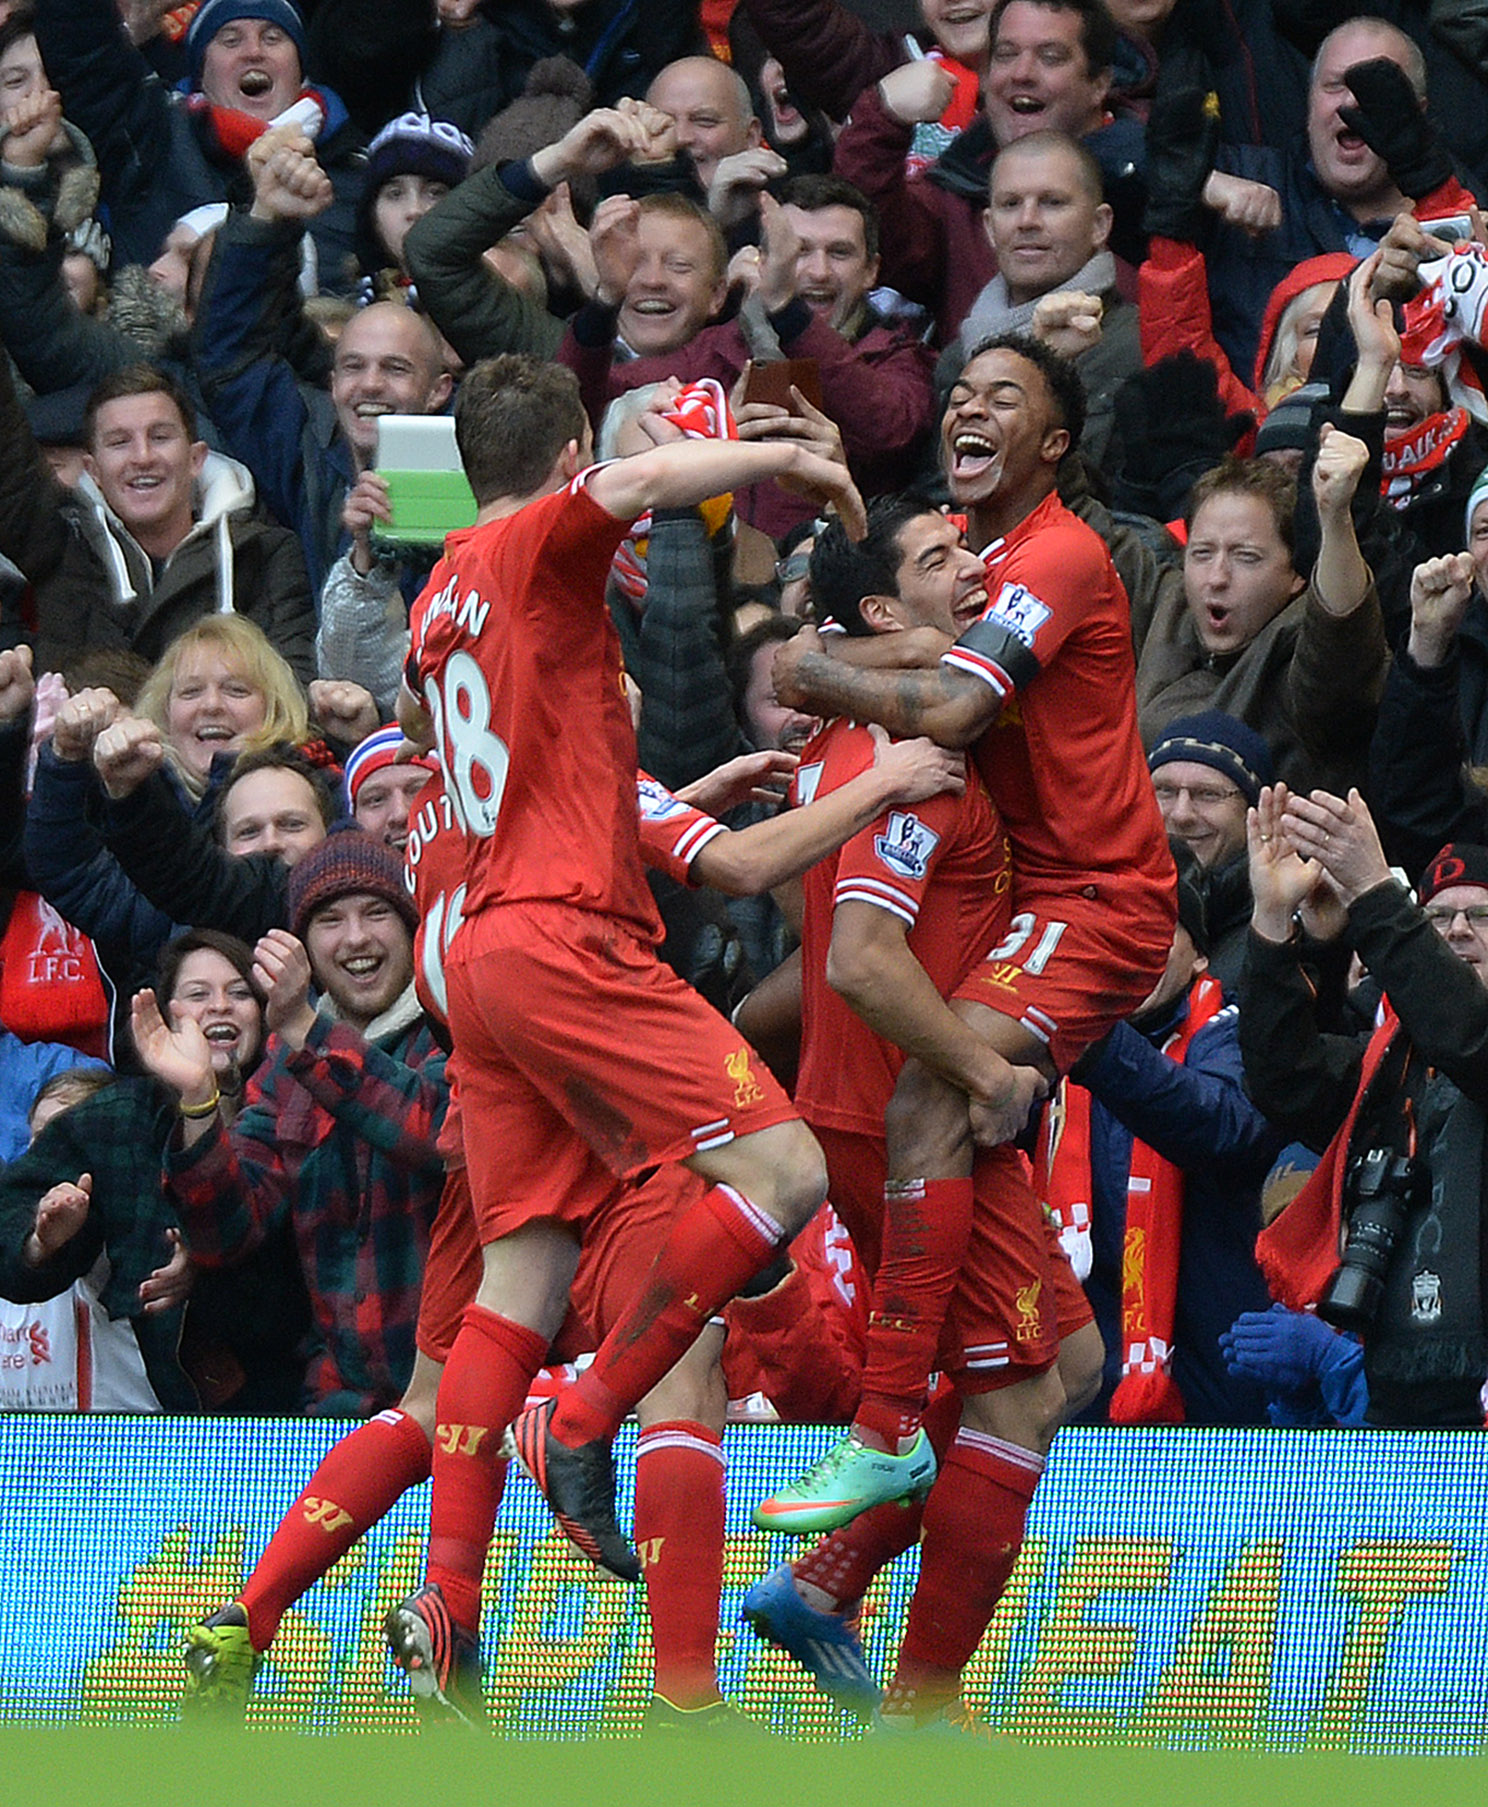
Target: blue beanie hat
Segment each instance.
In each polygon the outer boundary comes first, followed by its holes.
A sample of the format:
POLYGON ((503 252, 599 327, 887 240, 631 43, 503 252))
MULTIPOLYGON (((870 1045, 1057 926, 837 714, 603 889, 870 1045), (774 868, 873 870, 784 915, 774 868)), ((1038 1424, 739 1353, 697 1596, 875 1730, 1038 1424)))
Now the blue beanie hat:
POLYGON ((1260 789, 1274 781, 1270 751, 1263 737, 1245 723, 1221 711, 1211 710, 1176 719, 1168 726, 1148 757, 1148 772, 1154 772, 1164 763, 1186 761, 1210 767, 1239 786, 1249 805, 1256 805, 1260 789))
POLYGON ((192 88, 200 88, 205 53, 212 40, 224 26, 238 19, 255 19, 278 25, 292 39, 298 51, 303 79, 307 48, 304 23, 296 7, 287 0, 204 0, 191 23, 185 40, 192 88))

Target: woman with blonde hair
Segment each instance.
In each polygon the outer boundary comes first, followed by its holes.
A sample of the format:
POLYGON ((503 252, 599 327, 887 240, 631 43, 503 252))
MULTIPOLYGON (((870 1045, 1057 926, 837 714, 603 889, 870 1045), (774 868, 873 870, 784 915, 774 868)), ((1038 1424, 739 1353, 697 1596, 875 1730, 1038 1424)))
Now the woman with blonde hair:
POLYGON ((306 696, 291 668, 252 621, 235 613, 204 616, 175 639, 141 686, 133 712, 157 724, 165 741, 168 765, 190 807, 216 789, 214 767, 222 755, 256 751, 274 743, 304 744, 310 736, 306 696))
POLYGON ((25 860, 37 889, 60 915, 94 940, 105 975, 128 996, 146 978, 162 945, 178 926, 139 892, 105 842, 106 799, 93 765, 93 748, 99 734, 123 714, 135 713, 158 725, 167 756, 163 774, 176 792, 186 817, 211 824, 219 795, 238 756, 277 743, 305 744, 310 735, 306 697, 291 669, 258 627, 242 615, 205 615, 175 638, 145 681, 130 708, 106 688, 83 689, 64 702, 39 753, 25 829, 25 860))

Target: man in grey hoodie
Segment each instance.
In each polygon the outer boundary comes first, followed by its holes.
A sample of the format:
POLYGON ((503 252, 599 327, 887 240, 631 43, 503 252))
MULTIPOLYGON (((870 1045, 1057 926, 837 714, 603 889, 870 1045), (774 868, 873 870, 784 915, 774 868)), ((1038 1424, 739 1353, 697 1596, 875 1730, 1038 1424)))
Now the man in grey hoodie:
POLYGON ((23 572, 31 587, 28 601, 0 613, 0 646, 32 644, 37 670, 64 669, 82 653, 104 647, 126 649, 153 663, 179 632, 206 613, 235 611, 253 618, 303 681, 313 678, 314 608, 301 547, 294 534, 254 518, 254 483, 242 465, 210 452, 196 436, 194 410, 178 383, 159 369, 141 365, 114 372, 95 388, 87 405, 85 473, 74 491, 65 490, 53 478, 25 420, 4 362, 0 359, 0 550, 23 572))

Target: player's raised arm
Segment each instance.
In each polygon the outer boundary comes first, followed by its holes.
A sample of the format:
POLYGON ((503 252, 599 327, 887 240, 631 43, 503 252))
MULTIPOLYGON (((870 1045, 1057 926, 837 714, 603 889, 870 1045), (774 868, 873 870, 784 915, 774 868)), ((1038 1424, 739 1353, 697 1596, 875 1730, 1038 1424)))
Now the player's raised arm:
POLYGON ((827 795, 734 832, 715 836, 702 847, 694 860, 694 875, 703 883, 732 895, 756 895, 798 876, 832 852, 889 807, 920 802, 942 792, 960 793, 965 787, 964 762, 921 738, 889 744, 884 738, 876 763, 827 795))
POLYGON ((723 493, 768 480, 782 481, 825 504, 835 506, 851 537, 860 538, 865 526, 864 504, 846 468, 798 443, 719 440, 690 440, 658 447, 606 465, 594 472, 587 485, 591 499, 619 519, 632 519, 648 509, 691 507, 723 493))

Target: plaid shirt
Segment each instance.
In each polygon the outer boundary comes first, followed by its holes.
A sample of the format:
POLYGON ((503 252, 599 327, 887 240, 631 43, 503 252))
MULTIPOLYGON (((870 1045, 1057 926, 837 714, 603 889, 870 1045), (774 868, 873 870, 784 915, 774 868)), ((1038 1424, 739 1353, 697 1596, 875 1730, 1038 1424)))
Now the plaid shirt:
POLYGON ((271 1035, 263 1064, 249 1084, 243 1109, 229 1133, 218 1122, 188 1150, 174 1137, 166 1152, 166 1179, 191 1256, 206 1267, 231 1266, 259 1243, 271 1225, 289 1214, 323 1350, 312 1364, 306 1382, 315 1410, 367 1415, 397 1402, 411 1376, 422 1275, 445 1168, 435 1145, 448 1100, 443 1057, 423 1017, 370 1043, 352 1027, 319 1016, 300 1052, 271 1035))
POLYGON ((201 1407, 176 1355, 184 1308, 145 1316, 138 1295, 138 1285, 169 1258, 165 1230, 176 1223, 176 1210, 165 1197, 161 1181, 161 1154, 177 1118, 173 1096, 154 1079, 124 1079, 52 1119, 31 1147, 0 1171, 0 1297, 25 1303, 57 1297, 91 1270, 101 1252, 110 1266, 99 1296, 110 1317, 131 1320, 153 1388, 166 1411, 194 1412, 201 1407), (54 1183, 77 1180, 84 1171, 92 1175, 91 1207, 81 1229, 47 1261, 34 1268, 25 1265, 22 1249, 33 1228, 39 1199, 54 1183))

